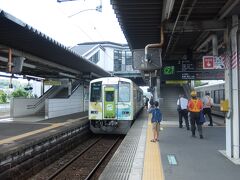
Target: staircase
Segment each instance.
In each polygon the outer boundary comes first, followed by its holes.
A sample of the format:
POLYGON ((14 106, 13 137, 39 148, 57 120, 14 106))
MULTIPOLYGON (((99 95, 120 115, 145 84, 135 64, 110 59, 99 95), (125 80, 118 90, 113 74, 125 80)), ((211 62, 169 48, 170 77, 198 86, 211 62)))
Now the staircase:
POLYGON ((178 85, 161 85, 160 92, 160 97, 161 95, 160 102, 160 109, 163 115, 163 120, 166 121, 170 121, 178 119, 177 104, 177 100, 179 96, 179 94, 185 94, 182 86, 178 85))

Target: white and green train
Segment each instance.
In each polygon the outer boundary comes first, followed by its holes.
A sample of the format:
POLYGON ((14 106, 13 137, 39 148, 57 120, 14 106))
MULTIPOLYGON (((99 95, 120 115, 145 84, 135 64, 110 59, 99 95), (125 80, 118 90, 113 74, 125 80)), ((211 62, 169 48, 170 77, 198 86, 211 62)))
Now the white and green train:
POLYGON ((89 111, 90 128, 93 133, 102 134, 126 134, 130 128, 135 118, 140 111, 143 107, 143 91, 134 83, 130 80, 125 78, 115 77, 107 77, 93 80, 90 82, 89 111))
POLYGON ((222 82, 222 83, 206 85, 197 87, 195 87, 195 89, 199 98, 203 98, 207 92, 209 93, 213 100, 212 110, 212 114, 224 117, 225 116, 224 112, 220 111, 220 102, 221 100, 225 100, 225 82, 222 82))

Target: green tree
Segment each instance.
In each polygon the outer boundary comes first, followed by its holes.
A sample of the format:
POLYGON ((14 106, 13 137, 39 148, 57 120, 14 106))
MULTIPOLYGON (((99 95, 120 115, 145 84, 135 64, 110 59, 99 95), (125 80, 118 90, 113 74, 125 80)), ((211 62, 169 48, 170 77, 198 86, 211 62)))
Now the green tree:
POLYGON ((7 94, 2 90, 0 90, 0 104, 6 103, 7 101, 7 94))
POLYGON ((17 97, 28 97, 29 93, 27 92, 23 89, 18 89, 12 92, 12 97, 16 98, 17 97))

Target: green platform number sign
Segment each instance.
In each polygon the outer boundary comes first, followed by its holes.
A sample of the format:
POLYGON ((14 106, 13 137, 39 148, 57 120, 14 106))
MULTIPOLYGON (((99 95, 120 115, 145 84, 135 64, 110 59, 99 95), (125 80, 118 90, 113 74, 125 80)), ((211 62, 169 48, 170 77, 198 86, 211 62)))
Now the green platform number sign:
POLYGON ((165 66, 163 69, 163 74, 166 75, 173 75, 174 73, 174 66, 165 66))

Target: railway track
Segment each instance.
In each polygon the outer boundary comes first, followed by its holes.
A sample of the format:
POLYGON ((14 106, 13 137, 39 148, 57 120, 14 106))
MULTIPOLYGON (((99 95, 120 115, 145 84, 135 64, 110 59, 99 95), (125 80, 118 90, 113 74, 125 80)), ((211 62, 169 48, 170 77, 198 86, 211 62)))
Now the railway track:
POLYGON ((87 147, 75 156, 69 161, 54 173, 50 176, 48 178, 49 180, 68 179, 76 179, 80 180, 83 179, 88 180, 86 179, 91 179, 92 176, 96 171, 107 156, 111 151, 116 144, 121 140, 121 136, 102 136, 97 139, 93 142, 87 147))

